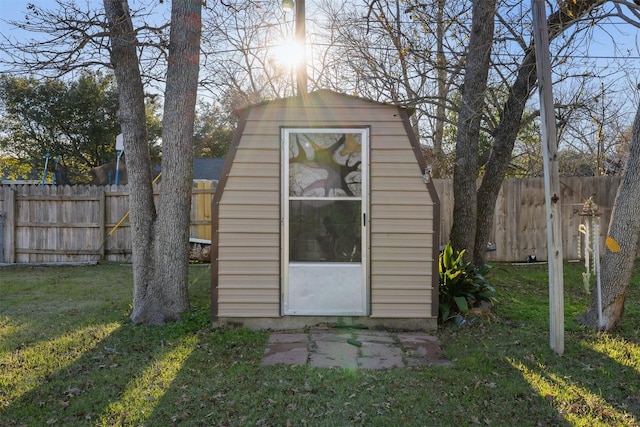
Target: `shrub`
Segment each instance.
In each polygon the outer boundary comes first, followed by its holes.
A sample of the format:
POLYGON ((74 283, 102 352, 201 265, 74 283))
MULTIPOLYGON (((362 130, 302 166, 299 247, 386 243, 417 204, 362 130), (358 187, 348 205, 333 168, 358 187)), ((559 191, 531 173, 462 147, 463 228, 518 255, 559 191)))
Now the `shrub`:
POLYGON ((464 314, 474 307, 478 307, 483 301, 492 304, 496 301, 494 297, 495 291, 490 285, 485 277, 492 267, 488 264, 477 266, 463 260, 464 250, 454 254, 453 248, 448 243, 439 256, 439 323, 443 323, 459 314, 464 314))

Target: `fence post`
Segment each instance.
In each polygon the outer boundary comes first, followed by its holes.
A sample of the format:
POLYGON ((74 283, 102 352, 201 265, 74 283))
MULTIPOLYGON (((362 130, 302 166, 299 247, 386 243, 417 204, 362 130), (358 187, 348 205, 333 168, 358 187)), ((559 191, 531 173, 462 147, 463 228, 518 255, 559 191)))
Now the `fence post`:
POLYGON ((100 258, 100 260, 105 260, 105 250, 107 234, 106 213, 105 209, 106 201, 106 194, 104 186, 101 187, 97 187, 99 188, 99 212, 98 223, 100 227, 99 236, 99 241, 100 245, 98 249, 100 258))
POLYGON ((0 263, 4 263, 4 231, 3 229, 5 214, 4 212, 0 211, 0 263))
POLYGON ((4 193, 3 197, 4 201, 4 220, 2 241, 3 253, 3 262, 8 263, 15 263, 15 231, 16 213, 15 190, 8 186, 4 188, 4 193))

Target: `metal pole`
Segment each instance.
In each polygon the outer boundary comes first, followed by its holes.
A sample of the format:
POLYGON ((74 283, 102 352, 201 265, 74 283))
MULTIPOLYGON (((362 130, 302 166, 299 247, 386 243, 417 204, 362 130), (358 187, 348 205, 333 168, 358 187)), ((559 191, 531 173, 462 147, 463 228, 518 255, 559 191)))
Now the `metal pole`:
POLYGON ((307 93, 307 71, 306 48, 306 33, 305 0, 297 0, 295 4, 296 18, 295 26, 297 43, 301 46, 302 52, 302 57, 296 71, 297 91, 299 96, 307 93))
POLYGON ((52 182, 55 186, 56 182, 57 184, 56 180, 56 176, 58 172, 59 168, 59 157, 56 157, 55 160, 55 165, 53 178, 52 182))
POLYGON ((115 185, 118 186, 119 182, 119 164, 121 156, 123 152, 123 151, 119 150, 117 154, 117 158, 115 174, 115 185))
POLYGON ((558 166, 555 115, 553 103, 551 72, 547 23, 543 0, 533 0, 532 5, 534 35, 538 83, 541 109, 543 158, 545 191, 546 211, 549 281, 550 317, 550 346, 558 356, 564 353, 564 307, 563 284, 563 259, 562 236, 560 220, 561 210, 559 199, 561 193, 558 166))
POLYGON ((5 212, 0 212, 0 263, 4 263, 4 219, 6 215, 5 212))
POLYGON ((48 151, 45 156, 46 160, 45 159, 45 164, 43 176, 42 181, 42 186, 44 186, 46 177, 47 175, 47 169, 50 156, 50 154, 48 151))
POLYGON ((603 330, 602 308, 602 295, 601 286, 600 263, 599 234, 599 223, 596 222, 594 226, 595 228, 595 240, 594 245, 595 257, 594 255, 595 261, 596 285, 597 306, 598 312, 598 329, 603 330))

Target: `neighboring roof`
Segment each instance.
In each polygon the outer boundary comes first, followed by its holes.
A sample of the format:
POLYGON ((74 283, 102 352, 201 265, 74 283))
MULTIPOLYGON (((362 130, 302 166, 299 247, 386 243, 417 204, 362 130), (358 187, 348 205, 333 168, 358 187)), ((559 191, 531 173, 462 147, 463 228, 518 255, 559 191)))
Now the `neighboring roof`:
MULTIPOLYGON (((221 173, 225 162, 225 158, 193 158, 193 180, 220 180, 221 173)), ((153 169, 153 175, 156 176, 162 171, 161 165, 156 165, 153 169)))
POLYGON ((219 180, 221 175, 225 160, 224 158, 194 158, 193 163, 193 179, 210 180, 219 180))

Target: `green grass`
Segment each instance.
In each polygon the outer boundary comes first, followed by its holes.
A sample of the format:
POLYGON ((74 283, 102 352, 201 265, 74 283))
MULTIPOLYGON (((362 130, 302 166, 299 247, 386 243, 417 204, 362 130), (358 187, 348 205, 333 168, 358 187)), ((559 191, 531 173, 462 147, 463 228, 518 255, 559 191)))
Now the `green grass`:
POLYGON ((455 363, 453 367, 408 368, 377 371, 326 369, 284 366, 260 366, 268 333, 243 330, 212 330, 209 321, 209 266, 191 265, 190 286, 192 309, 181 323, 162 327, 133 326, 128 319, 132 292, 131 266, 113 263, 87 267, 13 268, 0 270, 0 426, 92 425, 163 426, 179 425, 228 426, 266 425, 271 426, 340 426, 349 425, 394 426, 459 426, 490 425, 547 426, 640 425, 640 266, 635 269, 622 325, 615 333, 607 334, 585 330, 575 323, 575 316, 584 311, 589 299, 582 287, 580 264, 565 265, 565 356, 557 357, 549 348, 549 320, 546 265, 497 266, 490 275, 498 297, 493 320, 474 319, 462 328, 447 324, 437 332, 446 356, 455 363))

